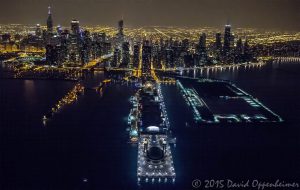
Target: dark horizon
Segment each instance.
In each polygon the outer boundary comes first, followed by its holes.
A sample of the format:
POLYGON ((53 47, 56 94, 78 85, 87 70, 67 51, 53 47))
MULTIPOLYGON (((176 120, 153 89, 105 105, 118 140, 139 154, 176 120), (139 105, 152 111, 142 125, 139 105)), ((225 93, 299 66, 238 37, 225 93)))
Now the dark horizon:
POLYGON ((158 0, 62 0, 44 0, 40 1, 36 0, 12 0, 2 2, 0 9, 0 23, 5 24, 9 24, 13 23, 20 24, 35 24, 39 23, 45 25, 47 14, 47 8, 50 4, 52 8, 54 23, 56 25, 60 24, 64 26, 69 26, 70 20, 77 19, 85 26, 92 25, 116 26, 117 21, 124 16, 125 27, 156 26, 175 26, 198 27, 223 27, 227 20, 235 27, 266 29, 287 30, 299 31, 300 29, 298 22, 300 18, 300 13, 297 8, 300 7, 300 1, 296 0, 227 0, 220 1, 216 0, 190 0, 186 1, 176 0, 166 0, 162 2, 158 0))

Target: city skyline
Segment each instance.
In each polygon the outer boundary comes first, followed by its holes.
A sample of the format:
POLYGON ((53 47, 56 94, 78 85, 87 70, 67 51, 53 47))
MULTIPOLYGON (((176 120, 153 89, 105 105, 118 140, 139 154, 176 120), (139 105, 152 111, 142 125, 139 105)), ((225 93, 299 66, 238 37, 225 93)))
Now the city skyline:
POLYGON ((12 0, 4 0, 0 7, 0 172, 0 190, 86 189, 138 189, 251 189, 255 190, 296 189, 300 188, 300 169, 299 158, 300 76, 300 13, 297 9, 300 4, 300 0, 12 0))
POLYGON ((64 26, 68 26, 70 20, 77 19, 84 25, 100 25, 115 26, 115 21, 123 17, 126 21, 126 27, 155 26, 174 26, 197 27, 223 27, 225 23, 229 21, 234 27, 248 27, 262 29, 272 29, 281 30, 298 31, 300 27, 297 22, 300 18, 300 14, 296 7, 300 7, 300 2, 296 0, 291 0, 283 1, 279 0, 271 1, 267 0, 259 1, 251 1, 229 0, 220 2, 215 0, 211 1, 203 0, 199 1, 191 0, 189 2, 175 1, 168 0, 160 3, 156 0, 98 0, 79 1, 73 0, 55 1, 44 1, 35 3, 35 0, 26 0, 21 3, 21 0, 3 1, 0 10, 0 24, 12 23, 21 24, 35 24, 39 23, 45 25, 44 20, 48 6, 52 6, 53 12, 54 26, 60 24, 64 26))

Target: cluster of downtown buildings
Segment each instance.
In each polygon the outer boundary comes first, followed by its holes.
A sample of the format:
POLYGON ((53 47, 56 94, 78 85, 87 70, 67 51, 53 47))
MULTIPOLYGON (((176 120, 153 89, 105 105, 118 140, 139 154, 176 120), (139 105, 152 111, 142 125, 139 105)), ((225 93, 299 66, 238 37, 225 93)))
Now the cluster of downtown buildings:
POLYGON ((120 20, 118 28, 118 33, 115 41, 111 66, 116 67, 121 67, 138 68, 141 61, 143 65, 143 69, 150 69, 151 66, 156 69, 164 69, 182 67, 195 67, 209 64, 232 63, 236 63, 249 62, 254 60, 250 47, 247 40, 243 42, 240 37, 235 45, 234 35, 231 32, 231 25, 226 25, 225 27, 224 40, 222 40, 222 33, 216 33, 216 40, 212 47, 208 48, 206 40, 206 34, 202 33, 199 40, 196 44, 186 39, 182 40, 182 41, 170 39, 166 40, 162 38, 158 40, 154 40, 146 38, 140 40, 134 39, 127 39, 127 42, 123 30, 123 20, 120 20))
MULTIPOLYGON (((44 64, 58 66, 66 65, 79 67, 87 64, 92 61, 105 55, 110 55, 111 59, 107 61, 105 66, 127 68, 139 68, 141 64, 146 68, 164 69, 182 67, 195 67, 212 64, 226 64, 243 63, 255 61, 257 57, 270 55, 270 50, 258 45, 250 45, 246 37, 242 38, 237 38, 232 32, 231 24, 225 25, 225 30, 223 34, 219 32, 215 34, 215 38, 212 43, 207 43, 207 33, 200 34, 198 42, 192 41, 187 38, 178 40, 171 37, 167 39, 165 38, 152 38, 148 36, 138 38, 126 36, 124 32, 124 25, 123 20, 119 20, 117 35, 110 36, 103 32, 97 32, 91 33, 87 30, 83 30, 78 20, 72 20, 70 29, 64 29, 60 26, 54 27, 51 8, 49 8, 46 28, 38 24, 34 34, 30 34, 21 40, 21 36, 15 36, 15 40, 23 41, 18 45, 29 52, 41 52, 45 53, 45 59, 44 64)), ((5 49, 23 49, 20 47, 14 47, 10 42, 10 34, 2 34, 0 43, 5 44, 5 49)))

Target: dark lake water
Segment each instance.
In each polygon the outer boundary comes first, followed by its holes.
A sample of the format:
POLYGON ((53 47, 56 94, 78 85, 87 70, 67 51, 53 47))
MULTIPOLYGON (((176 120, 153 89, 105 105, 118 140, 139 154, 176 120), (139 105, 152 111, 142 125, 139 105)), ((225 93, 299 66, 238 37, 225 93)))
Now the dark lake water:
MULTIPOLYGON (((127 124, 127 117, 131 107, 129 99, 136 89, 132 85, 111 84, 104 89, 103 95, 90 89, 72 105, 66 107, 44 127, 40 118, 61 98, 72 88, 75 83, 62 81, 24 80, 0 79, 0 106, 1 110, 0 119, 0 189, 120 189, 134 189, 143 188, 136 185, 137 148, 128 143, 127 124)), ((194 179, 225 179, 240 180, 255 179, 269 181, 278 179, 300 183, 300 166, 299 162, 300 154, 300 132, 298 119, 300 115, 300 103, 298 99, 300 95, 300 64, 292 63, 283 65, 275 65, 269 64, 259 67, 234 69, 219 71, 208 71, 183 73, 192 77, 209 77, 233 81, 240 87, 260 100, 286 121, 279 125, 261 124, 254 126, 243 126, 239 125, 186 127, 185 123, 191 119, 191 115, 176 87, 164 85, 162 88, 173 133, 177 140, 176 147, 172 149, 177 178, 174 185, 166 186, 171 189, 193 189, 191 184, 194 179)), ((90 87, 97 85, 103 77, 103 73, 98 73, 86 81, 86 85, 90 87)), ((154 186, 164 190, 165 186, 154 186)))

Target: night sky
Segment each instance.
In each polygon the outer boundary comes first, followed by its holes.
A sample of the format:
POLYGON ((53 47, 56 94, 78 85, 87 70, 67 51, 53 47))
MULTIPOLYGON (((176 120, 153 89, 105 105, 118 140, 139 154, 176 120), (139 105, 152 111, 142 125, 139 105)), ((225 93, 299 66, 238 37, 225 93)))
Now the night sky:
POLYGON ((60 24, 68 26, 71 19, 76 18, 84 25, 104 25, 115 26, 118 20, 123 16, 127 27, 150 26, 156 25, 163 26, 205 26, 220 27, 224 25, 228 19, 234 27, 253 27, 265 29, 296 30, 300 31, 300 0, 51 0, 1 0, 0 13, 0 23, 11 23, 34 24, 39 23, 44 24, 47 16, 47 8, 50 4, 53 8, 53 16, 55 25, 60 24))

